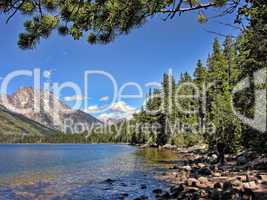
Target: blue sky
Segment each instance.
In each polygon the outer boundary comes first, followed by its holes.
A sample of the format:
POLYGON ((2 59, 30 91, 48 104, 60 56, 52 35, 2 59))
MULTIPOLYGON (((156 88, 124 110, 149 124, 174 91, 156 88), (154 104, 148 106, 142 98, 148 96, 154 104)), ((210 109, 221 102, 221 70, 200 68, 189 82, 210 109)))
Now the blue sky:
MULTIPOLYGON (((0 16, 0 25, 1 29, 0 36, 0 77, 4 77, 9 73, 15 70, 39 68, 43 71, 48 70, 52 71, 51 80, 61 83, 68 81, 72 81, 76 83, 83 89, 84 81, 84 71, 89 70, 103 70, 113 75, 117 82, 119 87, 128 82, 135 82, 140 84, 143 88, 146 82, 160 81, 163 73, 172 68, 173 73, 177 79, 180 73, 187 71, 192 74, 197 59, 202 59, 204 63, 211 49, 212 42, 217 35, 209 33, 205 30, 210 30, 220 33, 237 35, 237 31, 227 26, 219 24, 218 22, 233 23, 233 16, 229 16, 210 21, 204 25, 199 24, 197 21, 196 13, 188 13, 168 21, 163 21, 161 16, 154 17, 142 27, 134 30, 128 36, 120 36, 113 42, 107 45, 89 45, 84 37, 79 41, 75 41, 70 37, 63 37, 54 32, 49 39, 41 41, 35 50, 20 50, 17 46, 17 42, 18 34, 23 31, 23 25, 24 17, 17 15, 7 24, 5 24, 4 17, 0 16)), ((104 77, 94 76, 88 84, 89 92, 88 106, 100 106, 109 102, 107 99, 101 101, 101 97, 112 95, 112 89, 111 82, 104 77)), ((13 92, 19 87, 32 85, 32 80, 28 78, 20 78, 15 80, 10 84, 9 93, 13 92)), ((125 100, 125 105, 137 108, 141 106, 144 99, 137 99, 133 100, 125 100)), ((73 91, 66 89, 62 93, 62 101, 66 97, 73 95, 73 91)), ((136 89, 130 89, 124 92, 130 94, 135 93, 136 89)), ((72 104, 68 100, 66 104, 72 104)), ((225 38, 219 37, 220 41, 225 38)), ((209 15, 213 15, 210 11, 209 15)))

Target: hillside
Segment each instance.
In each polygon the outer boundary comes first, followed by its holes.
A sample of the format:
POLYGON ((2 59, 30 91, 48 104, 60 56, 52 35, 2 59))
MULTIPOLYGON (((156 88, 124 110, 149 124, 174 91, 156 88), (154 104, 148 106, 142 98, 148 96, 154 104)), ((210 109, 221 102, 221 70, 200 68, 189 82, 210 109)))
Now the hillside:
POLYGON ((28 118, 20 114, 15 113, 5 108, 4 106, 0 105, 0 134, 3 135, 17 135, 21 134, 30 135, 43 135, 51 133, 56 133, 56 131, 52 129, 48 128, 43 125, 28 118))

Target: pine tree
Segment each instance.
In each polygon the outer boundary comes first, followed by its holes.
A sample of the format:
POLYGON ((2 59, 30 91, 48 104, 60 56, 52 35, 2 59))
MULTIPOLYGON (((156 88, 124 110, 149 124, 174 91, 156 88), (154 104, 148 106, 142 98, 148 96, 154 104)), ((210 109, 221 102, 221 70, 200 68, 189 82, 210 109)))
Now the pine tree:
POLYGON ((201 61, 202 60, 198 60, 196 70, 195 68, 194 77, 194 81, 196 84, 198 88, 199 92, 199 98, 196 100, 198 108, 198 126, 200 130, 198 130, 202 133, 205 126, 206 116, 206 107, 205 109, 206 100, 204 88, 206 87, 207 81, 207 71, 206 67, 204 67, 201 61))
POLYGON ((233 86, 236 82, 237 82, 240 75, 240 67, 238 67, 237 60, 237 49, 235 44, 231 36, 227 36, 224 42, 224 48, 223 53, 226 59, 227 63, 228 84, 229 84, 231 90, 233 86))
POLYGON ((235 50, 231 38, 227 37, 224 43, 224 49, 221 48, 219 41, 216 38, 213 45, 213 51, 208 61, 208 77, 209 81, 214 81, 214 86, 210 87, 208 91, 207 103, 208 111, 208 120, 214 124, 216 128, 216 133, 208 138, 211 148, 218 143, 223 143, 225 147, 228 151, 235 151, 237 146, 236 144, 239 143, 240 134, 241 130, 240 123, 236 116, 233 114, 231 105, 232 101, 231 89, 235 80, 237 76, 238 72, 236 65, 235 50))
POLYGON ((213 82, 216 86, 219 86, 223 81, 223 80, 227 79, 228 76, 227 71, 227 62, 225 57, 224 57, 222 49, 218 39, 216 37, 213 44, 213 51, 211 55, 208 60, 208 80, 209 82, 213 82))
POLYGON ((196 68, 194 74, 194 79, 197 85, 200 87, 206 82, 207 76, 207 72, 206 67, 204 67, 201 61, 202 60, 198 60, 196 68))
POLYGON ((165 73, 163 75, 162 89, 163 88, 162 90, 163 94, 162 93, 163 99, 163 113, 167 116, 169 116, 169 99, 170 97, 169 84, 170 86, 169 81, 169 75, 165 73))

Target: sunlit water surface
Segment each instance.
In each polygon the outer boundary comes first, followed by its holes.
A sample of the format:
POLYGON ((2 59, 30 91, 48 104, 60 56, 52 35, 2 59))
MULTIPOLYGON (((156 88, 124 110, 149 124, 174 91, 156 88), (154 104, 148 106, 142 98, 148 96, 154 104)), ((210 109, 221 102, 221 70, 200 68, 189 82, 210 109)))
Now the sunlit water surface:
POLYGON ((161 181, 155 179, 155 177, 160 171, 164 170, 164 166, 159 165, 156 161, 163 160, 174 159, 175 154, 168 152, 162 152, 154 149, 148 150, 139 150, 135 147, 127 145, 121 145, 99 144, 97 145, 0 145, 0 200, 94 200, 117 199, 124 195, 128 199, 133 199, 142 195, 149 197, 149 199, 155 199, 152 190, 156 188, 164 188, 168 185, 161 181))

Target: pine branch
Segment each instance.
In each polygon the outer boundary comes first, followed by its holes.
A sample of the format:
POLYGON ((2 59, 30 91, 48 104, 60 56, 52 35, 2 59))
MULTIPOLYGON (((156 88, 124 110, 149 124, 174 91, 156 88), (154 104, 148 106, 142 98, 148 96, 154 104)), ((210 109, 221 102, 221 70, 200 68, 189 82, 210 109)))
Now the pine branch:
POLYGON ((20 4, 11 15, 7 18, 6 23, 7 24, 11 19, 23 5, 24 4, 26 0, 23 0, 20 4))
POLYGON ((176 8, 177 9, 169 10, 161 10, 158 12, 163 13, 174 13, 171 15, 175 15, 178 12, 186 12, 200 9, 204 9, 215 6, 217 5, 214 3, 199 4, 199 5, 193 7, 181 8, 181 2, 183 1, 181 1, 176 8))

